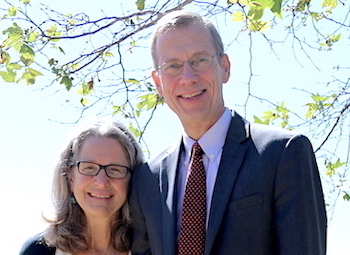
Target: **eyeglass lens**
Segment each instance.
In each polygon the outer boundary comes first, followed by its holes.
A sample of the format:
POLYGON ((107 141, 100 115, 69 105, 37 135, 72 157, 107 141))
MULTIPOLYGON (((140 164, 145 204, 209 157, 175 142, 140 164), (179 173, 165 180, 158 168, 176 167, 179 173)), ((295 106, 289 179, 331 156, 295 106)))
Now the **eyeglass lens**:
POLYGON ((182 70, 185 63, 189 63, 191 67, 195 70, 202 70, 208 67, 212 64, 212 59, 216 54, 212 56, 211 56, 207 54, 201 54, 192 59, 188 61, 183 62, 174 60, 175 61, 170 61, 163 63, 160 67, 164 73, 168 74, 173 75, 179 74, 182 70))
POLYGON ((78 167, 78 170, 81 174, 86 175, 92 176, 97 175, 100 171, 100 170, 104 169, 108 177, 113 178, 117 178, 122 179, 120 178, 125 178, 128 172, 128 168, 124 166, 117 165, 113 165, 103 166, 95 163, 89 162, 79 162, 77 163, 78 167))

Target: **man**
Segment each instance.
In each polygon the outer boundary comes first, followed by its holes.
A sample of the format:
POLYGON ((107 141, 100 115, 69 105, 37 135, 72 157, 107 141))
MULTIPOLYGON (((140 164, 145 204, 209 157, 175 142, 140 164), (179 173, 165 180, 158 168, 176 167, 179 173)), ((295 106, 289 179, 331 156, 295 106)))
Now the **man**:
MULTIPOLYGON (((190 159, 192 145, 198 142, 204 153, 202 157, 206 174, 206 213, 204 254, 239 255, 243 254, 260 255, 313 255, 326 254, 326 216, 323 195, 318 170, 311 144, 306 137, 292 132, 263 125, 250 123, 224 107, 222 84, 228 81, 230 74, 230 62, 228 56, 224 54, 222 41, 214 26, 197 14, 184 11, 175 11, 162 18, 157 25, 152 42, 152 55, 155 69, 152 74, 158 92, 180 119, 184 129, 184 134, 182 139, 159 154, 135 172, 132 187, 131 202, 134 236, 132 247, 133 254, 151 254, 162 255, 185 254, 203 254, 191 251, 192 245, 187 245, 184 252, 179 253, 183 226, 182 218, 187 182, 192 171, 190 159)), ((195 235, 191 240, 200 237, 195 235)))

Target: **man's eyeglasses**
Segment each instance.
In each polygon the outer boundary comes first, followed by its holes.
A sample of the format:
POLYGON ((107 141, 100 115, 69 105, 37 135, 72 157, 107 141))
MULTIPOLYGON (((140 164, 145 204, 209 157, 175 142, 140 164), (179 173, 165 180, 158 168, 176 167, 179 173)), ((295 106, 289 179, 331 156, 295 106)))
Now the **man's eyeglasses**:
POLYGON ((131 170, 130 168, 125 166, 113 164, 111 165, 107 165, 103 166, 96 163, 84 161, 78 161, 77 160, 76 165, 78 168, 78 172, 83 175, 94 176, 95 176, 103 169, 104 169, 106 174, 109 178, 118 179, 124 179, 131 170))
POLYGON ((203 70, 207 68, 211 65, 213 61, 213 57, 217 55, 217 53, 213 55, 206 54, 202 54, 198 55, 191 59, 192 60, 182 62, 182 61, 173 60, 162 63, 157 69, 161 69, 163 73, 171 75, 176 75, 180 74, 183 69, 183 67, 185 63, 189 63, 189 64, 193 70, 199 71, 203 70))

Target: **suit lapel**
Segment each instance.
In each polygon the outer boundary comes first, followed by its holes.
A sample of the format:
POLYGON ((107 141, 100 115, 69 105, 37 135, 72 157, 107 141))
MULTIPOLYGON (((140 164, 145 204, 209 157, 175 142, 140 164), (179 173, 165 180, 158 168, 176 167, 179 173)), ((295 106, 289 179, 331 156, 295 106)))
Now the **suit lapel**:
POLYGON ((162 212, 163 244, 164 254, 175 254, 177 246, 176 215, 176 182, 176 176, 178 161, 180 153, 181 145, 181 140, 180 143, 177 143, 168 150, 168 155, 161 161, 160 170, 161 171, 160 178, 160 186, 162 203, 163 207, 162 208, 162 212))
POLYGON ((232 120, 224 146, 219 167, 214 189, 210 213, 208 229, 206 240, 206 249, 205 254, 210 254, 213 244, 221 223, 228 203, 237 177, 241 165, 245 156, 247 150, 246 146, 241 144, 248 136, 249 124, 244 121, 239 115, 235 114, 232 120))

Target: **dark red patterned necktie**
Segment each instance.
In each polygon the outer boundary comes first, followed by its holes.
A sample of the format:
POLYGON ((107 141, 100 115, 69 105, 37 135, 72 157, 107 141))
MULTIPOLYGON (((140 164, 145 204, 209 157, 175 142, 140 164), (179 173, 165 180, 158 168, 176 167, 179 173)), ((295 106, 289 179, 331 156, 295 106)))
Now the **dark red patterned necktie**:
POLYGON ((206 179, 204 167, 202 160, 203 150, 197 142, 192 147, 192 156, 190 166, 190 171, 187 182, 185 191, 182 216, 180 230, 180 234, 178 246, 178 255, 200 255, 204 254, 206 229, 206 179))

